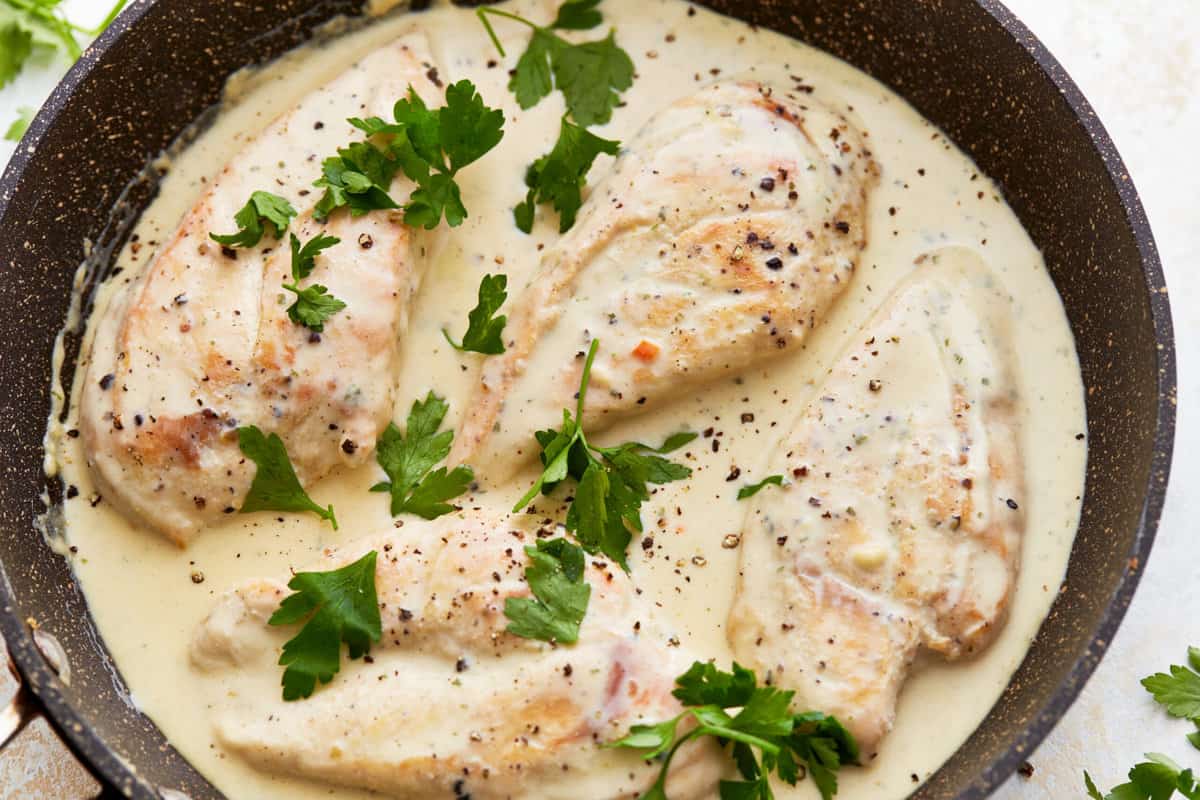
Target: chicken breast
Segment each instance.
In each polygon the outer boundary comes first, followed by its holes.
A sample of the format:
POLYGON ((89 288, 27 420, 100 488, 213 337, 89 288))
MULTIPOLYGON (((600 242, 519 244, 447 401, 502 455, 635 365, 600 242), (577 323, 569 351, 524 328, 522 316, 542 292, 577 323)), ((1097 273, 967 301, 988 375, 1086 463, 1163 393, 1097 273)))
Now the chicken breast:
MULTIPOLYGON (((224 168, 140 277, 123 290, 97 328, 80 397, 80 429, 93 476, 104 497, 137 522, 183 544, 206 525, 239 507, 255 471, 237 448, 236 427, 251 424, 282 437, 301 481, 310 484, 338 464, 355 465, 369 461, 377 435, 391 417, 399 343, 423 263, 397 211, 356 217, 337 211, 324 226, 312 220, 311 210, 322 193, 311 185, 321 174, 321 160, 360 136, 345 121, 346 116, 390 115, 391 105, 412 85, 428 99, 441 95, 425 75, 431 66, 423 37, 409 36, 376 51, 275 121, 224 168), (321 283, 347 305, 317 334, 290 322, 285 309, 296 298, 281 287, 292 281, 288 243, 265 234, 258 247, 232 250, 209 240, 209 232, 227 233, 234 229, 234 215, 256 189, 285 196, 301 213, 289 229, 305 242, 321 231, 342 241, 320 255, 307 283, 321 283)), ((410 189, 402 177, 392 189, 395 196, 405 197, 410 189)))
MULTIPOLYGON (((506 633, 505 598, 527 596, 524 549, 538 534, 511 529, 522 521, 476 515, 413 523, 326 554, 315 570, 335 569, 374 549, 378 554, 375 578, 384 634, 368 661, 343 662, 341 673, 306 700, 286 703, 280 699, 278 657, 283 641, 297 630, 269 628, 266 621, 290 591, 278 580, 253 581, 225 595, 194 637, 191 660, 201 671, 223 674, 214 728, 223 745, 263 770, 376 790, 398 798, 471 797, 480 800, 525 797, 533 786, 543 798, 633 798, 650 785, 659 770, 630 752, 601 749, 600 744, 623 736, 633 724, 666 720, 681 711, 671 693, 674 679, 689 663, 679 648, 669 648, 621 569, 591 559, 584 576, 593 588, 588 611, 575 646, 555 646, 506 633)), ((710 743, 683 752, 671 783, 672 798, 701 797, 712 791, 724 761, 710 743)))
POLYGON ((784 688, 797 689, 799 704, 838 716, 869 756, 892 726, 897 695, 920 647, 952 659, 972 655, 988 645, 1003 624, 1016 578, 1023 531, 1023 470, 1016 419, 1020 402, 1012 371, 1007 297, 976 253, 954 247, 930 255, 883 306, 832 369, 785 439, 769 472, 783 473, 790 482, 783 488, 767 487, 754 498, 743 533, 739 583, 727 630, 737 658, 784 688))
POLYGON ((575 227, 550 248, 511 316, 505 334, 506 352, 485 362, 475 397, 456 438, 451 460, 470 461, 484 478, 499 484, 534 453, 532 431, 557 425, 578 388, 584 353, 593 337, 602 342, 591 376, 585 425, 592 431, 622 415, 645 411, 701 382, 795 351, 849 283, 867 236, 865 206, 877 170, 860 132, 839 112, 806 95, 750 80, 715 83, 661 111, 632 139, 584 204, 575 227))

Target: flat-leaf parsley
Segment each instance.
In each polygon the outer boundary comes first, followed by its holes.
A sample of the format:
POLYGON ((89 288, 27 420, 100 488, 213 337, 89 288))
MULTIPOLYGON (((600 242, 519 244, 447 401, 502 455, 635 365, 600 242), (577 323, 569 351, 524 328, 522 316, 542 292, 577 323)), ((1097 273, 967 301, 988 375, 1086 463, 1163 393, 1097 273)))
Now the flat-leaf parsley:
POLYGON ((626 551, 633 534, 642 531, 640 505, 649 498, 648 484, 664 484, 691 476, 691 468, 660 457, 696 438, 695 433, 678 433, 657 449, 633 441, 612 447, 595 447, 589 443, 581 425, 590 373, 599 342, 593 339, 584 363, 574 416, 564 409, 562 428, 538 431, 535 435, 540 446, 543 471, 533 485, 514 507, 514 513, 527 506, 539 492, 547 493, 568 476, 576 480, 578 484, 566 517, 566 525, 588 554, 602 553, 628 571, 626 551))
POLYGON ((341 645, 346 642, 350 659, 356 659, 368 654, 371 642, 378 642, 382 635, 380 614, 375 583, 376 551, 370 551, 360 559, 342 568, 326 572, 301 572, 294 575, 287 585, 295 592, 284 599, 268 621, 272 627, 304 623, 299 633, 285 644, 278 663, 286 668, 282 676, 283 700, 289 701, 310 697, 318 682, 328 683, 340 669, 341 645))
POLYGON ((562 537, 551 541, 537 540, 536 546, 524 548, 531 562, 524 574, 533 594, 533 598, 511 597, 506 599, 504 613, 510 621, 506 631, 518 636, 563 644, 571 644, 577 641, 580 627, 588 606, 591 588, 583 579, 585 557, 582 549, 562 537))
POLYGON ((437 431, 449 407, 444 400, 430 391, 424 400, 414 402, 407 419, 406 432, 402 432, 391 422, 377 441, 376 459, 388 477, 387 481, 380 482, 371 487, 372 492, 389 492, 391 496, 391 512, 393 516, 411 512, 426 519, 432 519, 455 510, 446 501, 463 494, 475 478, 469 466, 461 465, 449 470, 444 466, 433 471, 432 467, 448 455, 453 438, 453 431, 437 431))
POLYGON ((744 780, 719 782, 721 800, 771 800, 774 796, 769 783, 771 773, 792 786, 805 774, 812 778, 823 800, 829 800, 837 794, 837 773, 842 765, 858 761, 859 749, 850 733, 834 718, 819 712, 793 713, 790 708, 794 693, 767 686, 759 687, 754 673, 734 663, 731 672, 723 672, 710 663, 695 662, 687 672, 677 678, 673 695, 688 707, 676 718, 652 725, 634 725, 627 736, 606 746, 643 750, 647 760, 663 757, 662 769, 654 785, 641 796, 641 800, 667 800, 665 785, 671 762, 681 745, 705 735, 715 738, 730 754, 744 780), (695 724, 685 735, 678 736, 679 724, 690 717, 695 724))
POLYGON ((237 428, 239 450, 256 464, 257 469, 250 488, 239 511, 246 513, 258 511, 311 512, 330 522, 335 531, 338 527, 332 504, 324 509, 310 498, 299 482, 282 441, 275 432, 266 437, 258 427, 252 425, 237 428))

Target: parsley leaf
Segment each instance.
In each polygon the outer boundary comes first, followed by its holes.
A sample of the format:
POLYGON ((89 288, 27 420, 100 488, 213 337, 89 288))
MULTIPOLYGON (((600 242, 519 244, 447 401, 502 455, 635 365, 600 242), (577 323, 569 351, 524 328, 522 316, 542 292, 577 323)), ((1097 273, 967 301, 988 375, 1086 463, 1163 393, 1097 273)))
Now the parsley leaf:
POLYGON ((610 447, 594 447, 589 444, 581 425, 590 374, 599 342, 593 339, 584 364, 574 417, 564 409, 562 429, 538 431, 535 436, 542 449, 543 472, 513 508, 514 513, 528 505, 539 492, 548 493, 562 480, 571 477, 577 481, 575 496, 567 512, 565 524, 588 554, 602 553, 628 571, 626 550, 634 534, 643 531, 639 508, 649 497, 648 484, 664 484, 689 477, 692 469, 656 455, 676 448, 696 437, 691 433, 675 434, 658 450, 636 442, 610 447))
POLYGON ((297 284, 283 284, 283 288, 296 294, 297 298, 287 309, 288 316, 293 323, 303 326, 316 333, 323 332, 325 322, 336 313, 347 306, 344 302, 328 293, 328 288, 320 284, 313 284, 302 289, 297 284))
POLYGON ((593 28, 601 24, 602 20, 602 13, 596 8, 602 0, 566 0, 559 9, 555 21, 550 27, 565 30, 583 30, 593 28))
POLYGON ((739 490, 737 496, 738 500, 745 499, 753 496, 768 485, 782 486, 784 480, 782 475, 776 474, 767 477, 755 483, 742 486, 739 490))
POLYGON ((1157 673, 1142 680, 1142 685, 1171 716, 1200 722, 1200 674, 1195 670, 1200 669, 1200 649, 1189 647, 1188 656, 1192 668, 1173 664, 1169 668, 1170 674, 1157 673))
POLYGON ((587 174, 599 153, 616 154, 620 143, 587 133, 585 127, 610 121, 614 107, 620 102, 620 93, 632 85, 634 67, 628 53, 617 45, 612 31, 603 39, 574 45, 553 31, 590 29, 602 23, 598 0, 565 0, 551 26, 543 28, 518 15, 492 7, 480 7, 476 12, 501 56, 506 54, 487 16, 494 15, 524 24, 533 30, 529 43, 517 62, 509 86, 521 107, 528 110, 557 87, 563 94, 566 108, 555 147, 527 168, 525 182, 528 188, 526 199, 514 208, 514 223, 525 233, 531 232, 536 204, 550 202, 560 215, 560 233, 569 230, 574 224, 587 174))
POLYGON ((5 86, 19 74, 33 50, 33 41, 32 34, 17 16, 17 12, 6 6, 0 6, 0 87, 5 86))
POLYGON ((585 559, 582 549, 562 538, 550 541, 538 540, 535 547, 524 548, 531 562, 524 573, 534 598, 507 597, 505 604, 505 614, 510 620, 507 631, 521 637, 565 644, 577 642, 580 625, 586 613, 591 588, 583 579, 585 559))
POLYGON ((344 302, 329 294, 327 287, 317 284, 302 289, 297 285, 300 280, 309 276, 314 269, 316 256, 323 250, 338 244, 341 240, 336 237, 319 234, 311 239, 301 247, 300 241, 295 234, 290 234, 291 270, 295 283, 283 284, 283 288, 296 294, 298 299, 286 310, 292 322, 318 333, 324 331, 324 324, 332 315, 346 307, 344 302))
POLYGON ((653 725, 633 725, 628 735, 605 746, 648 750, 643 756, 648 760, 665 755, 658 779, 640 800, 666 800, 665 784, 671 761, 681 745, 704 735, 716 738, 723 748, 727 746, 743 780, 719 782, 721 800, 769 800, 773 797, 768 779, 773 771, 785 782, 794 786, 804 773, 812 777, 823 799, 828 800, 837 794, 836 774, 843 764, 857 762, 860 753, 854 739, 836 719, 819 712, 792 713, 789 709, 794 693, 767 686, 758 687, 754 673, 734 663, 732 672, 723 672, 710 663, 695 662, 687 672, 677 678, 675 696, 689 707, 674 719, 653 725), (678 724, 689 717, 697 724, 686 735, 676 738, 678 724), (732 716, 728 709, 739 708, 732 716))
POLYGON ((19 142, 28 128, 36 114, 36 109, 25 106, 18 107, 18 116, 10 125, 3 136, 6 141, 19 142))
POLYGON ((234 220, 240 229, 235 233, 222 235, 209 232, 210 239, 229 247, 254 247, 260 242, 265 231, 269 229, 274 239, 279 239, 297 213, 296 209, 283 197, 264 191, 254 191, 245 205, 236 213, 234 220))
POLYGON ((376 551, 371 551, 352 564, 329 572, 303 572, 295 574, 288 585, 295 593, 286 597, 267 622, 274 627, 305 622, 300 632, 285 644, 278 663, 286 668, 282 676, 283 700, 289 701, 310 697, 318 681, 328 684, 340 668, 341 644, 346 642, 351 660, 359 658, 368 653, 371 642, 379 642, 383 634, 375 584, 376 551))
POLYGON ((341 242, 339 238, 322 234, 315 236, 302 246, 298 237, 290 233, 291 265, 292 277, 297 281, 307 278, 313 270, 315 265, 315 259, 320 252, 341 242))
POLYGON ((1088 772, 1084 772, 1085 788, 1091 800, 1168 800, 1177 792, 1188 800, 1200 800, 1200 788, 1191 769, 1184 770, 1170 758, 1158 753, 1146 753, 1147 761, 1135 765, 1128 773, 1129 782, 1114 787, 1108 794, 1101 794, 1088 772))
POLYGON ((400 170, 417 185, 404 207, 404 222, 409 225, 434 229, 443 217, 451 227, 460 225, 468 216, 455 177, 459 171, 493 149, 503 136, 503 111, 487 107, 471 81, 463 80, 446 87, 446 106, 430 110, 413 88, 393 106, 394 124, 376 117, 348 119, 351 124, 368 135, 387 141, 354 143, 323 162, 323 177, 313 184, 326 190, 318 202, 313 216, 323 219, 340 207, 347 206, 355 216, 372 210, 399 208, 388 192, 392 180, 400 170))
POLYGON ((432 519, 452 511, 454 507, 445 502, 464 493, 475 477, 470 467, 461 465, 449 471, 444 467, 431 471, 434 465, 449 454, 454 431, 437 431, 448 409, 446 402, 431 391, 424 400, 414 402, 407 419, 407 433, 403 433, 391 422, 377 441, 376 458, 389 480, 375 484, 369 491, 391 493, 391 514, 413 513, 426 519, 432 519))
POLYGON ((483 276, 478 289, 478 299, 476 307, 469 312, 468 317, 469 324, 460 344, 455 343, 446 330, 442 331, 447 341, 458 350, 478 352, 491 355, 500 354, 505 351, 502 335, 507 319, 505 315, 494 316, 507 298, 506 286, 507 278, 504 274, 492 275, 483 276))
POLYGON ((634 66, 628 54, 616 44, 614 31, 610 31, 607 37, 601 40, 558 48, 551 58, 556 86, 564 95, 568 109, 576 122, 585 127, 606 123, 611 119, 612 111, 620 101, 620 93, 632 85, 634 66))
POLYGON ((256 511, 311 512, 330 522, 335 531, 338 526, 332 505, 322 508, 311 499, 301 485, 294 471, 282 440, 275 432, 266 437, 257 426, 241 426, 237 430, 239 450, 257 465, 257 469, 250 488, 240 510, 243 514, 256 511))
POLYGON ((119 0, 110 10, 104 21, 95 28, 85 28, 71 23, 60 8, 60 0, 8 0, 0 5, 0 89, 18 75, 34 51, 61 50, 73 63, 82 53, 78 36, 94 37, 106 28, 125 5, 126 0, 119 0))
POLYGON ((498 8, 482 6, 476 12, 500 54, 506 54, 487 16, 492 15, 518 22, 532 29, 533 35, 527 48, 518 61, 509 85, 522 108, 527 109, 535 105, 556 87, 563 93, 568 113, 578 124, 585 127, 608 122, 620 98, 620 93, 632 85, 634 66, 627 52, 617 45, 612 30, 604 39, 575 44, 555 34, 554 29, 583 29, 596 27, 601 21, 597 0, 568 0, 559 10, 555 23, 548 27, 539 26, 524 18, 498 8))
MULTIPOLYGON (((1200 786, 1194 778, 1192 770, 1184 770, 1168 757, 1155 753, 1146 753, 1147 761, 1135 765, 1128 773, 1129 781, 1116 787, 1107 794, 1100 793, 1088 772, 1084 772, 1085 788, 1091 800, 1168 800, 1177 792, 1189 800, 1200 800, 1200 786)), ((1188 647, 1188 666, 1170 665, 1170 674, 1157 673, 1142 680, 1142 685, 1171 716, 1190 720, 1198 729, 1187 736, 1189 743, 1200 750, 1200 648, 1188 647)))
POLYGON ((549 202, 560 215, 559 232, 564 233, 572 227, 582 203, 582 189, 586 182, 586 176, 600 153, 616 156, 620 145, 619 141, 603 139, 570 122, 563 116, 558 139, 553 149, 528 167, 525 179, 528 190, 526 199, 514 209, 514 217, 517 227, 525 233, 531 233, 535 204, 549 202))
POLYGON ((756 677, 752 671, 734 663, 731 672, 720 671, 712 662, 695 662, 687 671, 676 679, 676 688, 672 694, 686 706, 716 705, 723 708, 747 705, 755 690, 756 686, 756 677))
POLYGON ((353 216, 360 216, 374 210, 398 209, 398 204, 388 195, 388 188, 400 166, 395 159, 368 142, 356 142, 345 148, 338 148, 336 157, 329 157, 322 162, 322 176, 313 185, 326 190, 313 209, 313 218, 324 221, 335 209, 345 206, 349 208, 353 216))

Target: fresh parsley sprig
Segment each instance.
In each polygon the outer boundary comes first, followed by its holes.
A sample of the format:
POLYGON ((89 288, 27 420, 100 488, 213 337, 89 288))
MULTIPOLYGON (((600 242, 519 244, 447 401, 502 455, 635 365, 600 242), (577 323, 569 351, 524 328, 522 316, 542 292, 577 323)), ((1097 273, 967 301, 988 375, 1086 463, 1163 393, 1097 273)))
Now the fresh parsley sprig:
POLYGON ((244 500, 240 512, 247 513, 258 511, 311 512, 328 521, 336 531, 338 527, 332 504, 325 509, 314 502, 305 491, 298 480, 283 443, 279 436, 273 432, 266 437, 258 427, 252 425, 237 428, 239 450, 257 466, 251 486, 244 500))
POLYGON ((315 259, 323 251, 341 242, 339 238, 324 234, 318 234, 301 246, 301 240, 294 234, 290 234, 291 266, 292 278, 297 281, 308 278, 315 267, 315 259))
POLYGON ((210 239, 228 247, 250 248, 258 245, 265 232, 269 231, 275 239, 280 239, 293 218, 297 215, 297 211, 286 198, 264 191, 254 191, 248 201, 235 215, 234 220, 239 229, 236 233, 222 235, 209 232, 210 239))
POLYGON ((490 14, 531 27, 533 34, 512 75, 509 86, 523 109, 533 107, 556 88, 564 95, 566 110, 555 147, 528 167, 525 178, 528 191, 526 199, 514 208, 514 219, 520 231, 531 233, 536 203, 550 203, 560 214, 560 233, 569 230, 574 224, 587 174, 599 153, 616 155, 620 143, 587 133, 585 128, 610 121, 614 107, 620 102, 620 93, 632 86, 633 64, 627 52, 617 45, 612 30, 605 39, 575 44, 554 33, 558 30, 585 30, 601 25, 600 0, 569 0, 560 7, 554 23, 544 28, 516 14, 484 5, 476 12, 501 56, 507 55, 488 18, 490 14))
POLYGON ((345 302, 329 294, 327 286, 316 284, 301 288, 296 284, 285 284, 281 287, 296 294, 297 298, 287 309, 287 314, 293 323, 307 328, 316 333, 324 332, 324 323, 336 313, 346 307, 345 302))
POLYGON ((509 85, 523 110, 533 107, 556 88, 563 93, 569 115, 583 127, 607 123, 611 118, 613 108, 620 102, 620 93, 632 85, 634 66, 627 52, 617 45, 613 30, 603 39, 575 44, 556 34, 554 30, 580 30, 593 28, 600 24, 599 0, 584 3, 577 0, 562 5, 554 23, 547 27, 540 26, 523 17, 495 7, 481 5, 476 13, 500 55, 507 55, 488 17, 496 16, 523 24, 533 31, 529 44, 517 63, 509 85))
POLYGON ((371 551, 356 561, 342 568, 326 572, 302 572, 295 574, 287 585, 295 592, 286 597, 267 622, 274 627, 305 623, 296 636, 285 643, 278 663, 286 668, 282 676, 283 700, 289 701, 310 697, 318 682, 329 683, 340 669, 341 645, 346 642, 350 659, 357 659, 368 653, 372 642, 379 642, 382 635, 381 620, 375 583, 376 551, 371 551))
POLYGON ((551 204, 560 215, 559 230, 563 234, 573 226, 582 203, 582 190, 586 182, 586 177, 598 155, 602 153, 614 156, 618 153, 620 145, 618 141, 601 138, 572 123, 564 116, 561 122, 559 137, 553 149, 528 167, 525 179, 528 190, 526 199, 514 208, 514 219, 518 228, 525 233, 531 233, 536 204, 551 204))
POLYGON ((775 474, 766 477, 755 483, 745 485, 740 488, 737 494, 737 499, 740 500, 752 497, 768 485, 782 486, 784 482, 783 475, 775 474))
POLYGON ((1 0, 0 5, 0 88, 4 87, 22 71, 31 56, 40 51, 62 51, 73 63, 83 53, 78 37, 92 38, 104 30, 124 7, 126 0, 118 0, 100 24, 94 28, 86 28, 72 23, 61 9, 61 0, 1 0))
POLYGON ((654 725, 634 725, 626 736, 605 746, 643 750, 647 760, 663 757, 662 769, 654 785, 641 796, 641 800, 667 800, 665 785, 671 762, 683 744, 706 735, 716 738, 722 747, 728 749, 744 781, 721 781, 719 788, 721 800, 771 800, 774 796, 769 783, 771 773, 793 786, 802 778, 801 767, 812 778, 824 800, 829 800, 837 794, 837 773, 842 765, 858 762, 859 750, 851 734, 834 718, 819 712, 792 713, 790 708, 794 693, 767 686, 759 687, 754 673, 734 663, 731 672, 723 672, 710 663, 695 662, 687 672, 677 678, 673 695, 689 708, 674 718, 654 725), (679 724, 690 718, 696 725, 683 736, 678 735, 679 724))
POLYGON ((1142 685, 1167 712, 1171 716, 1190 721, 1198 729, 1187 736, 1188 741, 1196 748, 1200 750, 1200 648, 1188 647, 1188 666, 1174 665, 1169 666, 1169 674, 1157 673, 1142 680, 1142 685))
POLYGON ((283 288, 296 294, 298 299, 286 310, 292 322, 318 333, 324 331, 324 323, 334 314, 347 306, 344 302, 328 293, 328 288, 320 284, 314 284, 302 289, 298 283, 310 275, 315 267, 315 260, 319 253, 339 243, 339 238, 319 233, 302 246, 296 234, 290 234, 292 284, 283 283, 283 288))
POLYGON ((475 477, 469 466, 461 465, 449 471, 444 465, 433 471, 432 467, 448 455, 453 438, 453 430, 437 432, 448 409, 447 403, 431 391, 423 401, 414 401, 407 419, 406 432, 402 433, 392 422, 377 440, 376 459, 389 479, 371 486, 371 492, 389 492, 391 496, 391 512, 394 517, 402 513, 413 513, 425 519, 434 519, 455 509, 445 501, 463 495, 475 477))
POLYGON ((591 369, 600 342, 592 340, 584 363, 574 416, 564 408, 562 428, 538 431, 535 436, 541 448, 542 473, 513 509, 514 513, 526 507, 539 492, 548 493, 560 482, 570 476, 577 481, 575 495, 566 515, 566 525, 588 554, 602 553, 628 571, 626 551, 634 533, 642 532, 640 505, 649 498, 648 484, 663 484, 690 477, 692 469, 661 457, 696 438, 696 433, 682 432, 671 436, 658 449, 634 441, 613 447, 596 447, 589 443, 582 426, 582 421, 591 369))
MULTIPOLYGON (((1167 756, 1157 753, 1146 753, 1147 761, 1135 765, 1128 773, 1129 781, 1116 787, 1106 794, 1100 792, 1088 772, 1084 771, 1085 787, 1090 798, 1094 800, 1168 800, 1177 792, 1189 800, 1200 800, 1200 788, 1191 769, 1183 769, 1167 756)), ((1188 647, 1188 666, 1170 665, 1168 673, 1157 673, 1142 679, 1141 684, 1170 716, 1188 720, 1198 729, 1186 736, 1194 748, 1200 749, 1200 648, 1188 647)))
POLYGON ((403 208, 405 224, 434 229, 443 217, 450 226, 458 226, 468 217, 456 179, 458 172, 490 151, 502 139, 504 118, 501 110, 487 107, 471 81, 462 80, 447 87, 445 106, 430 110, 412 87, 393 107, 394 122, 387 122, 378 117, 352 118, 348 121, 371 139, 338 150, 338 155, 323 161, 323 176, 313 184, 326 190, 315 207, 314 216, 322 220, 338 208, 348 207, 355 216, 374 210, 400 207, 388 193, 393 177, 401 171, 418 185, 403 208))
POLYGON ((36 113, 36 109, 26 106, 20 106, 18 109, 18 115, 8 127, 4 135, 4 139, 8 141, 17 142, 21 139, 31 123, 36 113))
POLYGON ((538 540, 535 547, 526 547, 525 551, 531 562, 524 573, 534 598, 512 597, 506 598, 504 612, 509 621, 507 631, 517 636, 555 643, 572 644, 578 640, 579 630, 588 606, 591 588, 583 579, 585 559, 583 549, 563 538, 551 540, 538 540))
POLYGON ((1088 796, 1094 800, 1168 800, 1177 792, 1188 800, 1200 800, 1200 788, 1191 769, 1183 769, 1167 756, 1157 753, 1146 753, 1147 761, 1135 765, 1128 773, 1129 782, 1114 787, 1108 794, 1101 794, 1088 772, 1084 772, 1085 786, 1088 796))
POLYGON ((446 329, 442 331, 448 343, 460 351, 471 351, 489 355, 502 354, 505 350, 502 335, 507 319, 505 315, 495 315, 507 298, 507 277, 502 274, 483 276, 478 289, 477 304, 468 314, 468 328, 462 339, 461 344, 455 343, 446 329))

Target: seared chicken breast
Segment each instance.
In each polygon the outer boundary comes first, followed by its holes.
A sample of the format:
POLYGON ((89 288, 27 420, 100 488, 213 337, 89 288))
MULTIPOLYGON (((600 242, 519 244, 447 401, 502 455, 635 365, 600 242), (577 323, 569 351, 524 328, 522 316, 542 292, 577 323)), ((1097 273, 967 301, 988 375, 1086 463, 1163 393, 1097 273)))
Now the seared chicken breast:
POLYGON ((584 425, 593 430, 622 415, 644 411, 694 385, 795 351, 849 283, 867 236, 865 206, 877 170, 860 132, 838 111, 808 96, 751 79, 713 84, 661 111, 627 144, 610 173, 595 186, 574 227, 546 252, 538 271, 524 291, 505 331, 506 352, 485 362, 476 394, 456 439, 452 460, 471 462, 485 479, 499 483, 532 454, 532 431, 556 425, 578 388, 584 353, 593 337, 603 340, 592 374, 584 425))
MULTIPOLYGON (((225 685, 247 689, 228 691, 214 721, 219 741, 260 769, 375 790, 397 798, 468 797, 486 800, 523 797, 532 786, 547 798, 633 798, 652 783, 659 770, 626 751, 604 750, 599 745, 623 736, 633 724, 666 720, 681 711, 672 695, 673 677, 686 669, 685 656, 658 633, 626 575, 617 567, 590 559, 585 578, 594 588, 576 645, 555 646, 506 633, 505 599, 528 596, 523 546, 532 544, 537 533, 511 529, 516 519, 454 516, 431 523, 416 522, 328 553, 314 570, 335 569, 376 550, 376 587, 384 634, 368 661, 345 662, 333 681, 302 702, 283 702, 278 688, 267 689, 262 675, 277 681, 281 668, 274 666, 284 639, 297 631, 267 627, 266 621, 289 592, 283 581, 255 580, 225 595, 194 636, 192 660, 202 671, 238 671, 225 685)), ((712 791, 722 763, 713 748, 699 746, 683 753, 672 782, 672 798, 700 797, 712 791)))
POLYGON ((779 686, 797 690, 799 704, 838 716, 869 756, 892 726, 897 696, 917 652, 923 647, 951 659, 976 654, 993 639, 1005 619, 1016 577, 1024 525, 1024 484, 1017 416, 1020 402, 1010 360, 1014 352, 1007 325, 1009 300, 976 253, 956 247, 930 254, 882 307, 830 371, 780 447, 770 472, 784 473, 789 483, 783 488, 768 487, 754 498, 743 533, 739 585, 727 627, 736 658, 779 686))
MULTIPOLYGON (((250 424, 281 435, 302 483, 310 484, 338 464, 357 465, 370 460, 377 434, 391 417, 400 341, 423 261, 397 211, 354 218, 342 210, 320 225, 310 213, 321 193, 310 184, 321 175, 321 160, 359 136, 345 121, 346 116, 390 115, 391 105, 412 86, 429 99, 441 94, 425 75, 431 68, 423 37, 411 36, 376 51, 272 123, 222 170, 140 277, 122 290, 97 328, 80 397, 80 428, 92 473, 104 498, 141 524, 183 544, 206 525, 239 507, 255 471, 238 449, 235 428, 250 424), (322 231, 342 241, 319 256, 308 283, 321 283, 347 305, 317 334, 291 322, 285 310, 295 297, 281 288, 292 281, 288 241, 265 235, 257 247, 234 250, 215 243, 208 234, 234 230, 234 215, 257 189, 283 195, 300 213, 289 229, 305 242, 322 231)), ((392 192, 402 198, 409 190, 401 177, 392 192)))

